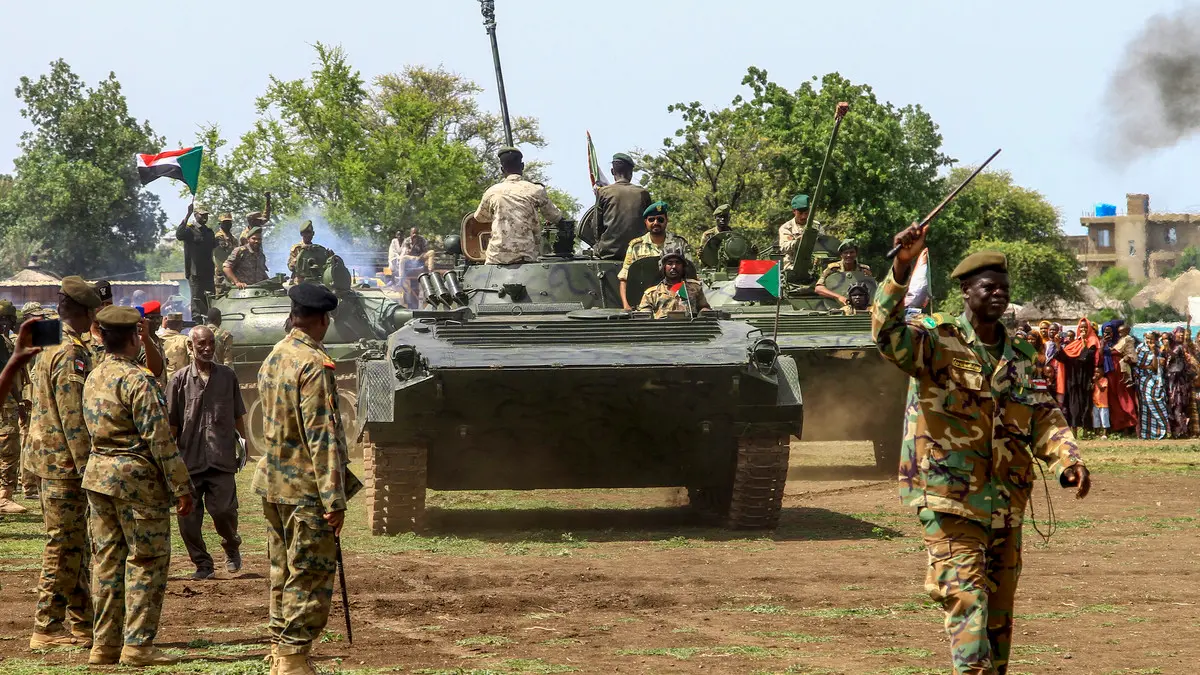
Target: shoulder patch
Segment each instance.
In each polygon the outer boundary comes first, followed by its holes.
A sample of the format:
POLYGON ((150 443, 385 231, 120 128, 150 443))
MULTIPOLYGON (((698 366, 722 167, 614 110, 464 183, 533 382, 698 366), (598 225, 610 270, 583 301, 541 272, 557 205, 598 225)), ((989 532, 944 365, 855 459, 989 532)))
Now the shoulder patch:
POLYGON ((331 369, 331 370, 336 368, 335 364, 332 360, 326 359, 323 363, 324 368, 331 369))
POLYGON ((1022 338, 1017 338, 1012 341, 1015 349, 1031 359, 1036 358, 1036 349, 1026 340, 1022 338))
POLYGON ((972 372, 982 372, 982 366, 976 362, 966 359, 953 358, 952 363, 953 367, 972 372))
POLYGON ((921 320, 922 324, 926 327, 931 329, 936 328, 939 322, 937 320, 933 315, 925 315, 921 320))
POLYGON ((86 375, 88 371, 88 364, 83 358, 76 356, 73 360, 73 369, 76 375, 86 375))

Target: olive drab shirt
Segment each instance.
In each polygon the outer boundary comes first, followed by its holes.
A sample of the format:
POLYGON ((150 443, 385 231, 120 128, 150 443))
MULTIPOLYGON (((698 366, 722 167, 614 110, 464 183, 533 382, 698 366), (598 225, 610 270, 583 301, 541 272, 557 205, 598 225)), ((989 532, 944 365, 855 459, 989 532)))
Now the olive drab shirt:
POLYGON ((84 489, 128 501, 140 506, 156 509, 170 508, 178 497, 191 493, 192 488, 186 466, 180 457, 169 427, 165 396, 155 377, 127 356, 111 354, 89 376, 84 387, 84 416, 91 435, 92 449, 82 483, 84 489))
POLYGON ((550 200, 545 187, 523 179, 520 175, 513 174, 505 177, 503 181, 486 189, 473 218, 479 223, 491 223, 491 230, 485 258, 486 264, 508 264, 526 262, 536 262, 540 254, 541 227, 538 217, 539 213, 548 223, 557 223, 562 220, 562 214, 550 200))
POLYGON ((618 278, 622 280, 627 279, 630 266, 638 260, 649 257, 660 257, 664 248, 670 246, 683 251, 688 259, 692 259, 686 240, 668 231, 665 235, 663 246, 659 246, 653 242, 651 233, 647 232, 642 236, 632 241, 627 249, 622 267, 618 274, 618 278))
POLYGON ((1061 482, 1064 469, 1082 463, 1074 436, 1048 391, 1035 381, 1035 350, 1028 342, 1005 335, 999 360, 992 356, 964 317, 920 316, 906 322, 903 301, 908 286, 895 282, 891 272, 878 289, 872 315, 873 336, 882 355, 911 376, 899 475, 901 501, 907 505, 960 516, 998 528, 1020 527, 1037 473, 1033 465, 1035 456, 1048 464, 1061 482))
POLYGON ((265 449, 254 474, 252 488, 269 503, 320 506, 327 513, 346 509, 346 502, 361 488, 361 483, 350 471, 347 445, 338 408, 338 397, 333 363, 321 345, 300 330, 293 330, 277 343, 260 368, 258 376, 259 395, 263 410, 265 449))
POLYGON ((214 234, 214 246, 212 252, 214 264, 214 279, 218 281, 226 280, 223 273, 223 265, 233 251, 239 245, 236 237, 231 233, 227 233, 223 230, 218 229, 214 234))
MULTIPOLYGON (((644 293, 637 309, 641 311, 652 311, 654 319, 666 318, 671 312, 689 312, 688 307, 684 304, 685 300, 675 291, 671 290, 671 285, 664 279, 657 285, 644 293)), ((701 284, 694 280, 686 280, 687 303, 691 305, 691 315, 695 316, 703 308, 708 306, 701 284)))
POLYGON ((214 357, 215 362, 229 366, 233 366, 233 356, 232 352, 233 336, 229 331, 221 327, 208 324, 208 328, 213 332, 215 344, 214 357))
POLYGON ((261 248, 256 252, 246 245, 236 247, 230 254, 227 261, 230 265, 234 275, 240 282, 248 285, 257 283, 265 280, 269 277, 265 253, 261 248))
POLYGON ((175 330, 167 329, 162 332, 162 354, 164 362, 164 377, 160 379, 169 382, 170 378, 177 372, 188 366, 193 361, 190 346, 190 338, 175 330))
POLYGON ((317 270, 316 275, 311 278, 319 277, 331 253, 328 249, 318 244, 305 244, 301 242, 292 246, 289 252, 287 267, 292 275, 292 279, 299 282, 309 278, 308 268, 315 263, 317 270))
POLYGON ((88 349, 70 326, 64 323, 62 327, 62 342, 58 345, 45 348, 36 356, 30 371, 31 414, 29 422, 25 468, 41 478, 55 480, 79 480, 86 466, 91 448, 91 441, 83 413, 84 382, 91 370, 91 360, 88 349))
MULTIPOLYGON (((822 273, 819 278, 817 285, 825 286, 829 276, 835 273, 845 273, 847 271, 841 261, 837 261, 829 264, 822 273)), ((867 276, 873 276, 871 268, 867 265, 860 262, 856 264, 856 271, 860 271, 867 276)))
POLYGON ((632 184, 628 179, 622 178, 609 185, 601 187, 597 190, 598 215, 601 227, 601 233, 595 247, 598 257, 606 259, 622 259, 631 241, 645 232, 644 218, 643 214, 652 202, 649 192, 642 186, 632 184))

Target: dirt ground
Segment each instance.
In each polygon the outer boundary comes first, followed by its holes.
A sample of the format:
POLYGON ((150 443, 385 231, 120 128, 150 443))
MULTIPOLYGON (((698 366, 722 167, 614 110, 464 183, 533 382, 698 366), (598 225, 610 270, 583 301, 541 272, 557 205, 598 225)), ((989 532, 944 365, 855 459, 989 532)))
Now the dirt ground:
MULTIPOLYGON (((432 530, 426 537, 369 538, 359 503, 345 536, 355 644, 346 643, 339 601, 317 652, 323 671, 434 673, 878 673, 896 675, 947 673, 948 653, 940 615, 922 590, 925 556, 913 515, 897 503, 893 483, 869 467, 870 446, 857 444, 796 444, 782 524, 774 533, 737 533, 708 528, 694 521, 676 490, 432 493, 432 530)), ((1200 553, 1199 446, 1181 442, 1154 446, 1090 442, 1084 448, 1096 474, 1092 496, 1081 502, 1052 486, 1057 530, 1048 545, 1027 525, 1024 564, 1011 673, 1194 673, 1200 660, 1200 553)), ((187 657, 183 665, 155 672, 264 673, 267 586, 262 527, 254 500, 243 497, 246 571, 199 583, 183 578, 192 571, 178 541, 159 644, 187 657)), ((36 513, 0 522, 0 674, 86 672, 86 653, 78 649, 32 655, 27 649, 40 545, 36 513)), ((1040 488, 1034 507, 1040 521, 1048 511, 1040 488)))

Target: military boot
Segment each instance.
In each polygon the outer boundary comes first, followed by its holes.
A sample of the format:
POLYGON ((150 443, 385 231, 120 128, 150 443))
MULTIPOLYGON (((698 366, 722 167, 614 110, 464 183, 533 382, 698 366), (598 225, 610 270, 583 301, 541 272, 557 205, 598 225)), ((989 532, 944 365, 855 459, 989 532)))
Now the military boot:
POLYGON ((274 675, 318 675, 316 670, 311 661, 309 654, 292 654, 290 655, 278 655, 276 662, 278 665, 274 675))
POLYGON ((147 666, 170 665, 177 663, 178 659, 167 654, 157 647, 152 645, 137 646, 126 645, 122 648, 119 661, 121 665, 132 666, 147 666))
POLYGON ((263 659, 269 664, 269 675, 277 675, 278 669, 278 645, 273 643, 271 645, 270 654, 263 659))
POLYGON ((91 646, 91 638, 78 637, 62 631, 53 633, 39 633, 35 632, 31 636, 29 645, 30 649, 47 649, 59 647, 87 647, 91 646))
POLYGON ((24 506, 13 501, 13 489, 10 487, 0 488, 0 514, 5 515, 13 515, 26 513, 29 510, 24 506))
POLYGON ((89 665, 115 665, 119 662, 122 652, 122 646, 118 645, 94 645, 91 650, 88 661, 89 665))

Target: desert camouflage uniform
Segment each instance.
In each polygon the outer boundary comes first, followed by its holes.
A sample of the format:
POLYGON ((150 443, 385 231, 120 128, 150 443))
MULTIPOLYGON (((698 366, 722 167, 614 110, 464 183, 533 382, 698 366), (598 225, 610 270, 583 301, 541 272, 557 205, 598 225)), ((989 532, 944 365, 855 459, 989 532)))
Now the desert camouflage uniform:
MULTIPOLYGON (((291 273, 293 281, 300 282, 308 278, 305 273, 313 260, 316 262, 318 267, 323 269, 326 263, 332 254, 327 248, 318 244, 305 244, 301 242, 292 246, 289 252, 287 267, 291 273)), ((320 278, 311 280, 320 282, 320 278)))
POLYGON ((95 554, 92 584, 96 606, 94 644, 101 646, 144 646, 154 642, 162 609, 170 559, 170 516, 177 497, 191 493, 190 478, 170 433, 164 396, 156 378, 126 356, 110 355, 88 378, 84 390, 84 412, 93 447, 82 484, 91 508, 88 523, 95 554))
POLYGON ((214 246, 212 254, 214 261, 214 286, 218 293, 228 289, 229 283, 223 272, 223 265, 233 251, 239 245, 235 236, 231 233, 227 233, 223 230, 218 228, 214 235, 214 246))
POLYGON ((229 331, 221 327, 208 324, 208 328, 213 332, 215 344, 214 360, 218 363, 232 367, 233 363, 232 353, 233 337, 229 331))
POLYGON ((664 248, 671 247, 683 251, 687 258, 691 258, 686 240, 670 232, 666 232, 663 245, 659 246, 653 242, 651 233, 648 232, 642 236, 632 241, 627 249, 622 267, 618 274, 618 278, 622 280, 627 279, 630 266, 639 259, 650 257, 659 258, 664 248))
POLYGON ((80 485, 83 470, 87 465, 91 441, 84 420, 82 405, 85 378, 91 370, 89 350, 68 324, 62 324, 62 343, 45 349, 37 355, 30 372, 31 411, 25 461, 26 468, 39 478, 46 537, 35 617, 35 632, 45 634, 60 632, 65 619, 69 617, 74 633, 91 633, 92 612, 87 579, 89 549, 86 525, 87 500, 80 485))
MULTIPOLYGON (((818 285, 825 286, 829 276, 835 273, 847 273, 841 261, 837 261, 829 264, 821 274, 818 281, 818 285)), ((871 268, 867 265, 860 262, 856 264, 856 270, 868 276, 873 276, 871 268)))
POLYGON ((798 245, 806 226, 797 224, 794 217, 781 225, 778 229, 778 247, 784 252, 784 256, 782 264, 782 269, 789 269, 791 265, 795 249, 798 245))
POLYGON ((556 223, 562 219, 562 214, 550 200, 544 187, 525 180, 519 175, 513 174, 505 177, 503 181, 489 188, 484 194, 474 216, 478 223, 491 223, 491 232, 485 259, 486 264, 507 264, 536 261, 540 254, 541 227, 538 217, 539 212, 547 222, 556 223))
MULTIPOLYGON (((665 280, 645 292, 637 309, 641 311, 652 311, 654 319, 666 318, 670 312, 688 312, 683 300, 676 292, 671 290, 669 283, 665 280)), ((702 286, 698 281, 686 280, 688 302, 691 306, 691 312, 693 316, 697 314, 701 307, 706 307, 708 303, 705 298, 702 286)))
POLYGON ((929 561, 925 589, 944 607, 955 673, 1005 673, 1007 667, 1013 624, 1013 603, 1020 570, 1021 524, 1035 479, 1034 456, 1049 464, 1061 483, 1064 469, 1082 463, 1073 435, 1049 393, 1035 387, 1035 350, 1026 340, 1004 337, 999 359, 991 355, 964 317, 924 316, 905 322, 903 299, 907 288, 889 274, 877 292, 872 315, 873 333, 882 355, 911 376, 899 475, 901 502, 916 509, 923 526, 929 561))
POLYGON ((266 280, 269 276, 265 254, 261 249, 256 252, 252 251, 248 245, 242 245, 234 249, 230 254, 227 261, 230 265, 236 278, 241 282, 248 285, 266 280))
MULTIPOLYGON (((20 393, 23 387, 24 374, 14 381, 9 394, 0 404, 0 488, 7 490, 10 494, 17 486, 20 468, 21 440, 19 427, 20 409, 20 393)), ((14 350, 14 345, 7 336, 0 335, 0 350, 4 351, 0 357, 0 364, 7 363, 14 350)))
POLYGON ((349 471, 347 446, 340 419, 334 365, 320 344, 304 333, 293 329, 272 351, 259 371, 258 382, 264 417, 265 454, 257 464, 252 486, 261 497, 268 525, 268 553, 271 561, 270 632, 280 655, 307 654, 327 623, 336 569, 334 530, 324 519, 322 514, 345 510, 347 501, 362 485, 349 471))
POLYGON ((160 380, 160 386, 163 380, 169 381, 174 373, 184 368, 191 363, 190 338, 175 330, 167 329, 162 333, 162 353, 164 362, 164 376, 160 380))

